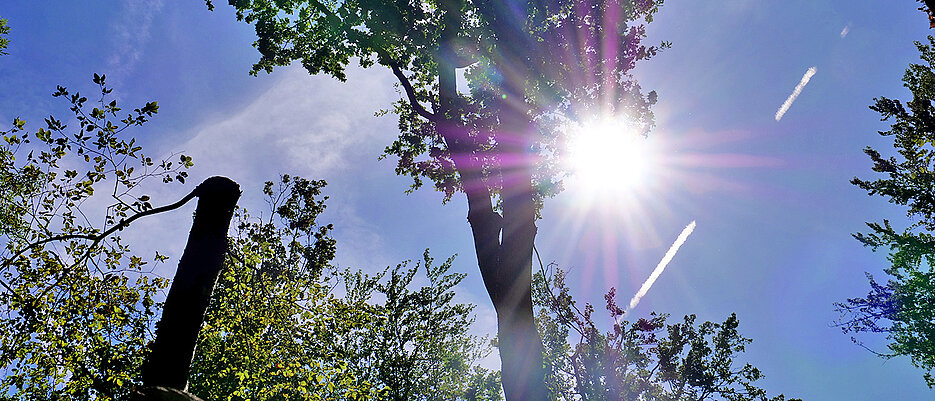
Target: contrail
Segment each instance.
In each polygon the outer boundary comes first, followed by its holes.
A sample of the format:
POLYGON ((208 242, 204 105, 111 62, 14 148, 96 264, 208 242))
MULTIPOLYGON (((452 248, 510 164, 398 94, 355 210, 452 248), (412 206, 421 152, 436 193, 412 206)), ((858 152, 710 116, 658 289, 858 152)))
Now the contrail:
POLYGON ((682 244, 686 241, 688 237, 693 231, 697 223, 694 220, 685 227, 674 242, 646 281, 642 285, 638 292, 630 301, 628 310, 634 309, 638 304, 643 296, 645 296, 651 287, 664 270, 667 265, 673 258, 682 244))
POLYGON ((792 93, 785 101, 776 113, 775 120, 778 122, 788 110, 812 77, 817 71, 817 67, 813 66, 808 69, 803 76, 799 84, 794 89, 792 93))

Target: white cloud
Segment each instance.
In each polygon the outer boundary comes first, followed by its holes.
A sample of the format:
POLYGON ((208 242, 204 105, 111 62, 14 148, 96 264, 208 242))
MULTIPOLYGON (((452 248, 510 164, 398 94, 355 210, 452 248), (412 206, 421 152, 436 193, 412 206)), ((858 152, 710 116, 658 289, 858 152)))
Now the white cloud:
POLYGON ((801 93, 804 88, 817 71, 817 67, 813 66, 806 71, 801 80, 790 95, 776 112, 775 119, 778 123, 781 119, 801 93))
POLYGON ((115 49, 107 61, 109 71, 116 75, 117 81, 130 71, 142 57, 144 44, 149 38, 154 16, 160 11, 163 5, 162 0, 126 0, 122 2, 121 19, 112 26, 114 45, 115 49))
POLYGON ((330 185, 325 191, 331 198, 323 221, 336 222, 334 235, 339 244, 337 262, 340 266, 377 268, 396 263, 376 227, 362 216, 360 208, 366 207, 368 199, 351 187, 348 192, 335 193, 335 188, 342 188, 370 174, 382 149, 391 142, 398 133, 394 116, 374 117, 373 113, 389 106, 398 96, 393 87, 392 74, 379 68, 365 70, 355 67, 348 69, 348 81, 344 83, 327 76, 311 76, 302 68, 297 66, 277 70, 272 77, 277 79, 268 90, 240 108, 218 118, 207 118, 195 127, 174 137, 189 139, 174 148, 194 158, 195 165, 190 172, 192 184, 214 175, 226 176, 241 184, 244 194, 239 204, 255 215, 268 215, 269 211, 259 191, 263 182, 276 179, 280 174, 296 175, 311 179, 326 179, 330 185))
POLYGON ((636 294, 634 295, 629 304, 628 310, 633 310, 638 304, 643 297, 647 294, 649 290, 664 270, 667 265, 674 257, 681 245, 685 242, 696 226, 696 223, 693 219, 682 231, 653 271, 650 276, 643 284, 636 294))
POLYGON ((205 176, 220 174, 226 175, 239 182, 260 182, 271 179, 282 173, 299 174, 305 177, 316 178, 352 171, 361 158, 374 159, 382 147, 388 145, 397 131, 392 117, 374 118, 373 112, 389 106, 396 95, 385 71, 374 69, 364 71, 357 69, 350 71, 347 84, 325 76, 311 77, 303 68, 294 67, 276 71, 282 76, 271 88, 244 107, 220 119, 205 121, 188 133, 189 141, 180 147, 184 153, 193 157, 199 171, 210 169, 205 176))

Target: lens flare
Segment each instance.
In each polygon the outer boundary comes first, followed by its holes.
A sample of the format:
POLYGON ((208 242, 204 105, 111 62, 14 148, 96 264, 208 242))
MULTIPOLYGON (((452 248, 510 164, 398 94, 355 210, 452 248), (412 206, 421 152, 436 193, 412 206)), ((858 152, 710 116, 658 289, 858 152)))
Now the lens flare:
POLYGON ((598 123, 584 124, 573 130, 568 142, 568 156, 565 163, 571 175, 570 181, 588 192, 609 193, 629 192, 644 186, 652 169, 654 154, 647 139, 624 123, 612 121, 603 121, 598 123))

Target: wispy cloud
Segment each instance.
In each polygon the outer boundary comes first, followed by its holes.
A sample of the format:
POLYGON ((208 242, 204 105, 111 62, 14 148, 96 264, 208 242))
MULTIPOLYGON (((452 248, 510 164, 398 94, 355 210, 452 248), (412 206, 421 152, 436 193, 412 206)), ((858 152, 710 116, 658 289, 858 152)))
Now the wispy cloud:
POLYGON ((108 72, 119 79, 130 71, 141 60, 143 46, 149 38, 154 16, 160 11, 163 5, 162 0, 126 0, 122 2, 121 18, 112 25, 114 48, 113 52, 107 61, 108 72))
POLYGON ((364 217, 363 208, 372 201, 357 182, 370 176, 370 171, 380 168, 392 170, 388 163, 378 161, 376 156, 397 134, 394 116, 374 117, 372 113, 390 104, 398 96, 393 89, 392 73, 376 68, 365 70, 356 67, 348 68, 348 81, 343 83, 326 76, 310 76, 300 65, 281 69, 275 72, 276 81, 264 92, 248 103, 223 115, 208 116, 196 126, 176 134, 175 138, 191 138, 183 144, 173 143, 172 149, 193 157, 195 165, 190 171, 190 181, 196 183, 210 175, 226 175, 243 186, 244 194, 240 204, 253 212, 269 211, 257 192, 265 180, 275 180, 279 174, 286 173, 312 179, 326 179, 329 183, 326 193, 333 194, 327 213, 338 223, 333 234, 340 245, 336 261, 338 265, 356 267, 380 267, 398 262, 373 224, 364 217))
POLYGON ((208 175, 221 173, 229 176, 239 182, 264 181, 284 172, 297 173, 310 178, 331 178, 338 174, 358 174, 357 165, 362 161, 350 155, 367 154, 366 160, 376 163, 376 157, 385 145, 391 142, 396 132, 392 117, 375 118, 371 113, 389 105, 396 95, 392 87, 391 74, 380 69, 362 70, 354 67, 347 72, 351 77, 346 84, 325 76, 310 77, 302 67, 289 67, 277 71, 278 81, 249 104, 218 119, 206 119, 197 127, 183 134, 191 139, 181 147, 183 153, 194 157, 197 170, 209 165, 212 171, 208 175), (356 93, 366 93, 366 96, 348 96, 356 93))
POLYGON ((778 123, 781 119, 801 93, 804 88, 817 71, 817 67, 813 66, 806 71, 801 80, 790 95, 776 112, 775 119, 778 123))
POLYGON ((650 276, 643 284, 639 290, 630 301, 628 310, 634 309, 643 297, 647 294, 649 290, 664 270, 668 263, 672 260, 679 249, 685 242, 696 226, 696 223, 693 219, 682 231, 653 271, 650 276))
POLYGON ((851 24, 849 24, 845 26, 840 33, 840 36, 842 39, 847 36, 850 30, 851 26, 851 24))

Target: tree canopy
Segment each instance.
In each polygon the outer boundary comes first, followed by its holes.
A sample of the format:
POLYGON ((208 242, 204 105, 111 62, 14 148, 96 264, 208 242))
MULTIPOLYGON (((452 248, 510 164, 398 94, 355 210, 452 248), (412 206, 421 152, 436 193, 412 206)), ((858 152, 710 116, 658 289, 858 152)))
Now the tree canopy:
MULTIPOLYGON (((659 48, 641 45, 644 29, 627 23, 651 20, 662 1, 610 2, 559 1, 529 4, 523 15, 490 2, 447 1, 409 4, 365 1, 358 3, 233 2, 241 19, 256 24, 262 58, 254 72, 301 60, 307 69, 344 79, 344 67, 355 57, 365 66, 383 64, 398 78, 406 97, 395 105, 402 135, 385 152, 399 158, 398 172, 412 176, 415 189, 427 178, 449 199, 457 190, 468 194, 482 272, 501 321, 496 347, 521 359, 540 351, 526 366, 538 364, 550 397, 564 399, 766 400, 766 392, 752 384, 763 375, 749 364, 738 367, 733 358, 751 341, 739 335, 737 317, 696 325, 694 315, 669 325, 665 315, 625 322, 610 290, 606 307, 614 323, 611 332, 598 331, 590 304, 579 310, 569 295, 562 272, 538 277, 534 293, 541 331, 517 311, 532 304, 528 262, 540 200, 561 187, 558 166, 568 122, 594 114, 623 114, 643 134, 651 124, 655 93, 644 94, 629 74, 635 62, 652 56, 659 48), (452 74, 465 67, 471 94, 459 94, 452 74), (486 218, 497 219, 492 231, 483 227, 486 218), (488 254, 491 239, 502 249, 488 254), (573 331, 581 335, 576 344, 568 335, 573 331), (523 341, 537 346, 518 350, 523 341)), ((455 302, 454 289, 465 275, 451 272, 453 258, 437 264, 426 250, 420 260, 388 267, 377 275, 332 266, 336 243, 330 236, 332 225, 317 222, 325 207, 324 182, 284 176, 278 185, 270 182, 263 188, 271 207, 266 221, 239 210, 237 228, 199 340, 189 390, 207 400, 286 399, 499 400, 501 374, 478 367, 476 361, 488 351, 484 340, 468 334, 474 306, 455 302)), ((94 75, 101 97, 93 102, 60 86, 54 95, 69 99, 77 130, 50 115, 44 128, 29 133, 17 118, 0 143, 0 238, 5 241, 1 278, 0 355, 0 399, 125 399, 140 382, 140 365, 149 349, 161 291, 168 282, 115 234, 137 217, 157 210, 138 189, 145 178, 184 182, 193 160, 181 154, 177 161, 154 162, 122 131, 143 124, 159 110, 153 101, 122 118, 103 76, 94 75), (97 216, 84 204, 103 187, 115 202, 97 216)), ((519 365, 504 356, 503 389, 509 398, 535 397, 537 391, 517 392, 518 371, 519 365)))
POLYGON ((912 99, 907 102, 883 97, 877 98, 870 108, 880 114, 883 121, 892 121, 890 129, 879 133, 892 139, 896 155, 888 156, 869 146, 864 150, 873 162, 873 170, 884 177, 868 180, 855 177, 851 182, 871 195, 884 197, 891 203, 907 207, 907 217, 913 222, 902 230, 898 230, 887 220, 867 223, 871 232, 854 234, 855 239, 875 250, 881 248, 888 249, 890 265, 885 271, 888 277, 884 284, 879 283, 868 273, 871 289, 866 297, 851 298, 836 305, 842 316, 838 324, 844 331, 853 333, 868 332, 885 333, 889 342, 889 352, 880 353, 882 357, 909 356, 913 364, 925 371, 925 379, 930 387, 935 386, 935 377, 930 373, 935 367, 935 262, 935 198, 933 194, 935 183, 935 110, 932 103, 935 96, 935 39, 930 35, 927 43, 915 42, 924 64, 911 64, 903 77, 904 86, 911 91, 912 99))
POLYGON ((645 28, 641 23, 650 23, 663 1, 596 1, 560 0, 513 5, 527 8, 525 17, 518 14, 507 20, 495 14, 500 6, 486 1, 348 1, 332 3, 312 0, 291 2, 231 1, 239 19, 255 26, 260 60, 252 67, 253 74, 298 62, 312 74, 327 74, 344 81, 346 68, 354 59, 363 67, 379 65, 392 70, 404 95, 391 111, 399 115, 400 138, 386 149, 385 155, 398 157, 397 173, 413 177, 413 188, 419 188, 426 178, 449 199, 470 177, 477 176, 472 185, 485 185, 494 191, 503 185, 505 166, 517 161, 505 160, 503 130, 499 126, 504 103, 523 103, 535 125, 536 135, 528 142, 536 156, 538 187, 542 194, 553 194, 561 178, 557 168, 569 122, 614 114, 644 133, 652 126, 653 117, 649 107, 657 100, 654 92, 645 95, 630 73, 638 61, 650 58, 669 44, 644 45, 645 28), (462 68, 469 87, 446 93, 447 67, 462 68), (457 137, 447 136, 434 124, 445 121, 456 122, 465 129, 457 137), (507 82, 524 88, 519 99, 505 99, 507 82), (529 35, 518 43, 505 36, 504 30, 517 30, 529 35), (465 168, 456 167, 460 157, 465 168))

